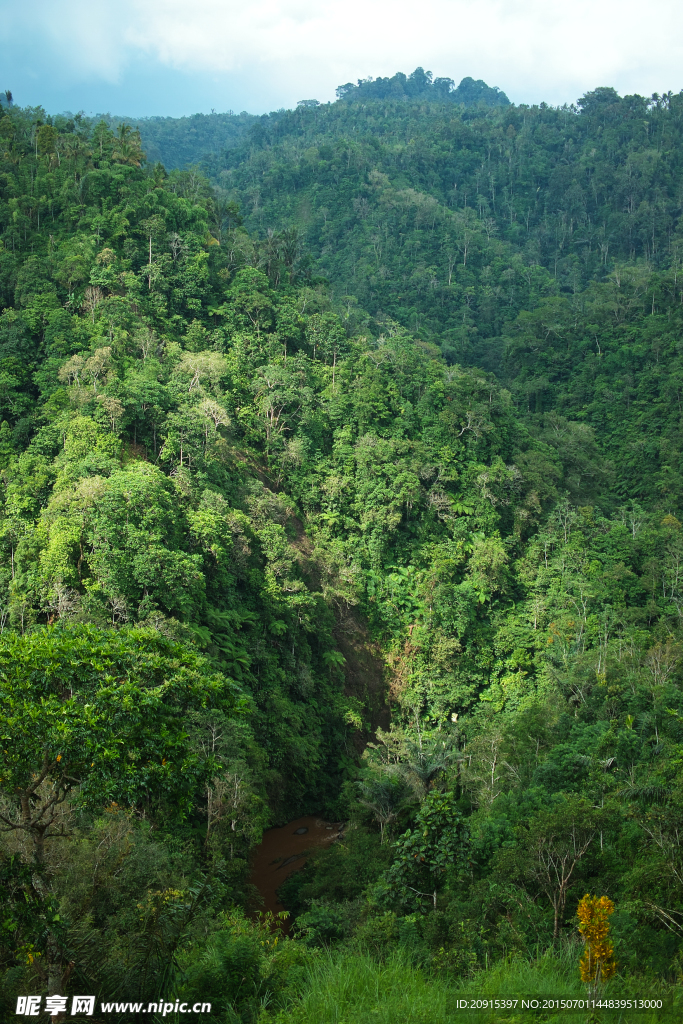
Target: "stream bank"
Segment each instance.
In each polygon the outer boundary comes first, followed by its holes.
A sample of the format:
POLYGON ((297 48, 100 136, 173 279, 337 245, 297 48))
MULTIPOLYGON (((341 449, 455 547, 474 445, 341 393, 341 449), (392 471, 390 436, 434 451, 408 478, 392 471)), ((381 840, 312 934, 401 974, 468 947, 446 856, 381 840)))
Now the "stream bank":
POLYGON ((341 834, 343 823, 327 821, 317 816, 305 816, 290 822, 285 826, 268 829, 263 835, 261 843, 256 847, 252 856, 252 868, 249 880, 257 889, 263 902, 257 909, 265 912, 270 911, 275 915, 285 909, 278 899, 277 891, 287 877, 305 866, 308 854, 313 848, 331 845, 341 834))

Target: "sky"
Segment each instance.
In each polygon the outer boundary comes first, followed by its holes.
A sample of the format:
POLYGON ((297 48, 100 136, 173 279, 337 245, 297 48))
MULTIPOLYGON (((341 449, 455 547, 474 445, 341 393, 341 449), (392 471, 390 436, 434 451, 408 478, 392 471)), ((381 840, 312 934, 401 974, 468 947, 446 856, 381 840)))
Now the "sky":
POLYGON ((501 88, 514 103, 571 103, 587 91, 608 84, 624 94, 683 90, 683 4, 678 0, 595 0, 411 0, 118 0, 0 0, 0 89, 10 88, 18 105, 42 105, 50 113, 84 110, 88 114, 107 112, 134 117, 234 110, 261 113, 295 105, 300 99, 334 100, 337 85, 421 67, 457 82, 467 75, 501 88))

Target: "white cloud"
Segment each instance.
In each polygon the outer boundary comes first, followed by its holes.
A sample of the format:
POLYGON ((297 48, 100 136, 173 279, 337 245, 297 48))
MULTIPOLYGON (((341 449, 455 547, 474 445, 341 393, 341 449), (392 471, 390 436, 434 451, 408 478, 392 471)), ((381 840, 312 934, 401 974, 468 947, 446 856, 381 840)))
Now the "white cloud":
POLYGON ((62 73, 67 77, 93 73, 107 80, 116 80, 126 59, 126 44, 116 12, 117 5, 109 0, 104 0, 95 7, 86 0, 33 0, 30 6, 5 3, 1 4, 0 34, 7 56, 18 51, 24 54, 30 63, 30 71, 37 77, 48 54, 62 73))
POLYGON ((559 102, 572 99, 597 85, 612 84, 622 92, 679 91, 683 86, 683 6, 675 0, 653 0, 647 5, 631 0, 577 0, 572 4, 551 0, 391 0, 253 0, 110 0, 35 0, 29 11, 6 11, 0 33, 7 40, 18 32, 37 32, 58 56, 65 75, 95 75, 110 81, 120 80, 130 62, 158 62, 185 72, 268 80, 270 94, 279 83, 283 106, 300 97, 333 98, 335 85, 370 74, 377 76, 412 70, 417 64, 457 80, 468 74, 500 86, 515 100, 559 102))

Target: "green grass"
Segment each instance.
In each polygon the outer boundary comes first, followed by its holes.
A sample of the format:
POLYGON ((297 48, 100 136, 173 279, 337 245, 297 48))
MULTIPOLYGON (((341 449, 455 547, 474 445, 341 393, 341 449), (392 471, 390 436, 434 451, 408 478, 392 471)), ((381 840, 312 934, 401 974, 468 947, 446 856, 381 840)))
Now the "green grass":
MULTIPOLYGON (((466 1024, 528 1024, 532 1022, 585 1023, 589 1018, 588 1012, 532 1012, 523 1010, 471 1012, 458 1009, 457 999, 487 996, 497 998, 531 995, 542 998, 585 997, 585 988, 578 978, 576 951, 567 950, 544 955, 534 962, 509 961, 480 972, 467 981, 432 976, 412 966, 399 953, 382 965, 365 953, 329 952, 322 955, 310 966, 298 1001, 276 1016, 264 1015, 263 1024, 424 1024, 444 1024, 456 1021, 466 1024)), ((673 992, 676 1005, 656 1013, 601 1012, 596 1019, 621 1024, 668 1024, 683 1019, 683 990, 678 985, 673 992)), ((605 994, 614 998, 659 998, 672 991, 655 982, 625 982, 617 977, 605 994)))

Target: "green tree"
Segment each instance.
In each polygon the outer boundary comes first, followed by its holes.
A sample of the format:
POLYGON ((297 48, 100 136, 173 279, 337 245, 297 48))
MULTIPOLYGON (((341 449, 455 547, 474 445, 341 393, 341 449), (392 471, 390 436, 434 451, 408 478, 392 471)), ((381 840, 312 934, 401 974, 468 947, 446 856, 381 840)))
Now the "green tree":
POLYGON ((0 640, 0 739, 3 750, 0 782, 5 803, 0 818, 2 831, 25 836, 34 864, 28 895, 37 904, 46 904, 36 922, 38 934, 46 926, 46 954, 49 966, 49 993, 59 991, 66 952, 61 947, 59 921, 40 923, 48 912, 54 843, 70 841, 76 805, 98 808, 113 802, 126 808, 157 808, 181 821, 215 769, 214 759, 191 744, 188 729, 188 713, 205 708, 236 709, 240 700, 233 685, 212 670, 206 662, 148 629, 111 633, 89 627, 53 628, 19 637, 5 634, 0 640))
POLYGON ((450 871, 466 871, 469 861, 469 831, 465 821, 455 805, 453 792, 441 793, 433 791, 424 800, 416 817, 414 828, 407 830, 394 844, 395 851, 394 860, 386 876, 387 891, 397 896, 401 902, 420 905, 424 899, 429 899, 436 909, 439 889, 443 886, 450 871))

